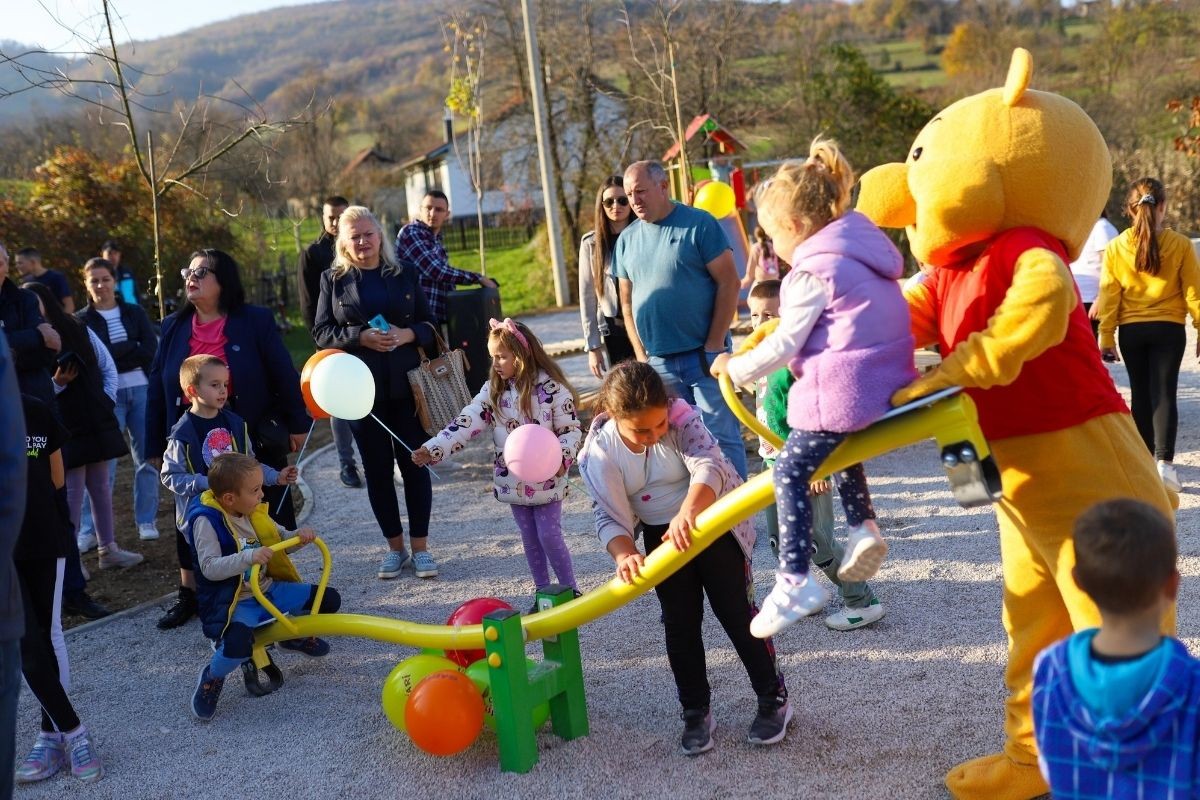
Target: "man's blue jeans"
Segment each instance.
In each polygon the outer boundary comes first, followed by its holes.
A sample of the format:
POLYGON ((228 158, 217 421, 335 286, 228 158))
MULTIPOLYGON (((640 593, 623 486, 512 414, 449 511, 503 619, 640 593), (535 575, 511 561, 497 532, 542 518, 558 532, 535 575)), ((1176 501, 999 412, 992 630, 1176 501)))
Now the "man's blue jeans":
POLYGON ((349 421, 336 418, 330 418, 331 431, 340 466, 343 467, 355 465, 354 452, 354 440, 349 421))
POLYGON ((710 353, 700 349, 694 351, 664 356, 648 356, 648 363, 663 379, 669 392, 677 395, 698 409, 706 426, 719 442, 722 451, 744 480, 747 475, 747 460, 739 422, 727 405, 720 391, 718 381, 709 374, 709 367, 719 352, 710 353))
MULTIPOLYGON (((133 493, 135 523, 139 525, 155 522, 159 501, 160 478, 158 472, 144 461, 145 443, 145 423, 148 386, 144 386, 119 389, 114 410, 120 428, 129 434, 131 455, 134 470, 133 493)), ((85 493, 79 528, 79 535, 94 534, 90 500, 85 493)), ((110 461, 110 492, 115 483, 117 458, 110 461)))

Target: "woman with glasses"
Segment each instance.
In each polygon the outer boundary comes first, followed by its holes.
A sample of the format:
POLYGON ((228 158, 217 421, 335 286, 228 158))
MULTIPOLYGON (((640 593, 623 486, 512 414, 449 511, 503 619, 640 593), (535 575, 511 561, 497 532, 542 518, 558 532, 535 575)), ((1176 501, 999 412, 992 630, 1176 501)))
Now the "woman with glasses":
POLYGON ((321 275, 320 292, 312 334, 319 347, 340 349, 363 360, 374 377, 376 391, 371 416, 349 422, 362 458, 369 503, 388 547, 376 575, 381 579, 397 578, 410 563, 417 578, 437 576, 439 567, 427 548, 432 496, 430 472, 414 464, 410 454, 428 439, 419 421, 407 374, 420 363, 419 346, 430 352, 435 343, 435 330, 415 264, 397 260, 392 248, 384 244, 383 230, 373 214, 363 206, 349 206, 340 216, 333 266, 321 275), (401 472, 408 515, 411 556, 405 549, 402 524, 393 479, 394 464, 401 472), (400 438, 398 443, 384 426, 400 438))
MULTIPOLYGON (((249 427, 257 459, 276 469, 287 467, 287 452, 300 448, 311 423, 300 392, 299 377, 269 309, 247 304, 236 260, 220 250, 206 249, 193 253, 182 273, 186 298, 180 309, 163 320, 158 350, 151 368, 147 400, 145 445, 147 461, 160 469, 169 431, 189 405, 184 399, 178 374, 184 359, 196 355, 214 355, 229 365, 229 405, 249 427)), ((180 626, 196 614, 195 582, 187 543, 177 529, 176 542, 180 566, 181 583, 177 602, 157 624, 163 630, 180 626)), ((271 516, 288 529, 296 528, 292 503, 280 503, 284 487, 263 487, 271 516)))
POLYGON ((600 350, 603 343, 609 366, 634 357, 634 351, 624 328, 615 278, 611 274, 612 256, 618 236, 631 223, 631 211, 620 176, 611 176, 604 181, 598 190, 594 213, 594 230, 584 235, 581 241, 578 261, 580 313, 591 372, 598 378, 604 378, 605 360, 600 350))

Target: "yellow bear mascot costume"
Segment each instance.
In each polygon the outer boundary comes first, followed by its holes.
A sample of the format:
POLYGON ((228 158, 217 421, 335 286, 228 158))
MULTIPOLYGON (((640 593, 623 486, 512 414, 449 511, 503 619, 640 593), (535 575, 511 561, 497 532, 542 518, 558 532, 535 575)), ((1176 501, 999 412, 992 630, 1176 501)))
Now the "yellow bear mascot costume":
MULTIPOLYGON (((905 163, 881 165, 863 176, 858 208, 882 227, 906 227, 913 255, 935 268, 925 283, 908 294, 917 345, 940 344, 942 365, 892 397, 896 405, 954 384, 964 387, 979 407, 981 425, 1001 470, 1004 498, 997 506, 1005 593, 1002 617, 1009 638, 1005 751, 957 765, 945 778, 953 796, 975 800, 1025 800, 1049 791, 1038 770, 1030 703, 1033 661, 1041 649, 1077 630, 1099 625, 1098 610, 1073 582, 1072 522, 1089 505, 1113 497, 1137 497, 1171 515, 1171 500, 1101 360, 1067 263, 1077 256, 1111 189, 1111 161, 1105 142, 1091 119, 1074 103, 1060 96, 1028 89, 1033 65, 1028 51, 1017 49, 1004 87, 959 100, 935 116, 916 137, 905 163)), ((1173 618, 1164 621, 1164 631, 1174 630, 1173 618)))

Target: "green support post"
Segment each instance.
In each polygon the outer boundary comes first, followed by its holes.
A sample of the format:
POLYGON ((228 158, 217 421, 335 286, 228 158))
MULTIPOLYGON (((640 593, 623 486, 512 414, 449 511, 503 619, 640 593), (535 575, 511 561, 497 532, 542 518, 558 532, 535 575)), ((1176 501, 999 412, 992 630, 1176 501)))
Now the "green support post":
MULTIPOLYGON (((497 611, 486 615, 483 620, 486 657, 488 663, 492 699, 502 770, 521 773, 530 771, 538 759, 536 735, 532 722, 535 707, 549 701, 554 734, 566 740, 585 736, 589 733, 578 632, 574 629, 543 640, 544 661, 529 670, 525 658, 525 644, 520 615, 514 611, 497 611)), ((540 611, 571 601, 575 597, 571 588, 552 585, 538 592, 536 602, 540 611)))

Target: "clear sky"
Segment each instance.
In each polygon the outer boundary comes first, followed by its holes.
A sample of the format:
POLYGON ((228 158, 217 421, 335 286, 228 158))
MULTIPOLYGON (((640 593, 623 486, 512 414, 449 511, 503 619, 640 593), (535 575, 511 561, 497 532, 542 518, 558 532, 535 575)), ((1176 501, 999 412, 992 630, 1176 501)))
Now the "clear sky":
MULTIPOLYGON (((121 32, 117 34, 120 41, 154 39, 232 17, 285 6, 307 4, 318 0, 112 0, 111 7, 117 11, 121 21, 113 21, 121 32)), ((36 44, 50 50, 67 51, 78 49, 69 31, 55 22, 55 17, 69 28, 77 29, 93 40, 103 28, 102 4, 99 0, 5 0, 0 39, 14 40, 24 44, 36 44)))

